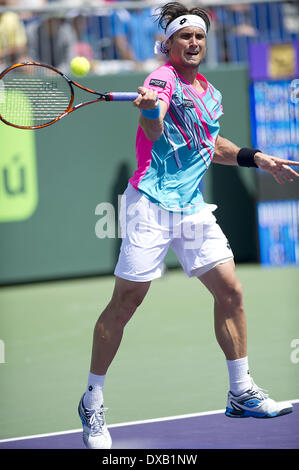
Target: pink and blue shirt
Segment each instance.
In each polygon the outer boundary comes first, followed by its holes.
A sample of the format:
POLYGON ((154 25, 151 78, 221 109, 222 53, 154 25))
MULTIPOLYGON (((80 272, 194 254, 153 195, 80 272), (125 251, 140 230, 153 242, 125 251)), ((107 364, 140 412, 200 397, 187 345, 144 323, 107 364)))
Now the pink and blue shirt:
POLYGON ((198 74, 197 79, 204 83, 204 92, 200 93, 176 71, 171 64, 167 63, 154 71, 145 79, 144 86, 156 90, 160 99, 167 103, 168 109, 164 119, 164 131, 160 138, 154 142, 148 140, 142 128, 138 126, 136 141, 136 154, 138 167, 130 181, 133 187, 141 192, 153 202, 170 211, 182 211, 186 213, 193 213, 202 209, 205 204, 199 185, 213 158, 215 143, 220 128, 218 120, 223 113, 221 102, 221 93, 212 86, 202 75, 198 74))

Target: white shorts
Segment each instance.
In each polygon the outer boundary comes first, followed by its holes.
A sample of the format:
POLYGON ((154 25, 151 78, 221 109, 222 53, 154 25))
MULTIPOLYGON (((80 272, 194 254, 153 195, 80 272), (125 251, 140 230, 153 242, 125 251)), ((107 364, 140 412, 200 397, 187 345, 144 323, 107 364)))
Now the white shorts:
POLYGON ((136 190, 129 184, 121 199, 121 207, 119 219, 121 231, 122 241, 119 258, 114 273, 118 277, 139 282, 149 281, 161 277, 164 271, 164 259, 170 246, 174 251, 179 261, 186 274, 190 277, 194 276, 198 277, 217 265, 233 258, 233 254, 227 239, 218 225, 212 212, 218 207, 214 205, 207 205, 201 211, 190 215, 170 212, 153 203, 140 192, 136 190))

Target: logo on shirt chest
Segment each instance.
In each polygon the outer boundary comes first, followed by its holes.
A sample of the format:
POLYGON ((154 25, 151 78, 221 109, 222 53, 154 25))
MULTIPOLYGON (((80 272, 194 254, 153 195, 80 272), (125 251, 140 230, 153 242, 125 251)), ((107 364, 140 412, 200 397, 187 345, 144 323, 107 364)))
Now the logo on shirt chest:
POLYGON ((193 101, 188 99, 184 99, 184 102, 183 103, 185 108, 194 108, 195 106, 193 101))
POLYGON ((152 78, 149 83, 149 85, 151 85, 159 87, 164 89, 166 85, 166 83, 168 82, 157 79, 152 78))

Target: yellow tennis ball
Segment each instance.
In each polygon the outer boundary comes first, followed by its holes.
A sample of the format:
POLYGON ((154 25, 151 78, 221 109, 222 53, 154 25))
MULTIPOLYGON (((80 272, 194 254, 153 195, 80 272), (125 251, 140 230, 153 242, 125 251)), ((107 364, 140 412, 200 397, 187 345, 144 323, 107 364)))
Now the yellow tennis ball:
POLYGON ((88 60, 84 57, 76 57, 72 59, 70 66, 71 72, 75 75, 81 77, 85 75, 89 72, 90 68, 90 64, 88 60))

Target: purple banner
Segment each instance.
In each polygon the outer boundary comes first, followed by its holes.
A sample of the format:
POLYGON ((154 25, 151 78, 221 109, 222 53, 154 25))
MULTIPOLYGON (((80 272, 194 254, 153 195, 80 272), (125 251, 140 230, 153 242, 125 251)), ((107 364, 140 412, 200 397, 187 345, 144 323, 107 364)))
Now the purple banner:
POLYGON ((299 41, 295 41, 288 43, 254 43, 249 46, 249 76, 252 81, 267 80, 276 80, 290 78, 299 78, 299 41))

